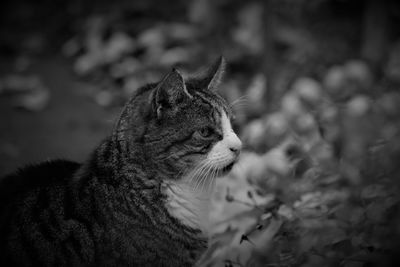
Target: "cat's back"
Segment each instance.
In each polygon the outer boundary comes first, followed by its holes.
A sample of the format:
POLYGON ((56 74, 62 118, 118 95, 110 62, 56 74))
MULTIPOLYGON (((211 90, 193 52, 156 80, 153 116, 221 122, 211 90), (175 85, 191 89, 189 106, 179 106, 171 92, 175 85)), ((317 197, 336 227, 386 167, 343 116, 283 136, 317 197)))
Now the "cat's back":
POLYGON ((75 162, 64 160, 54 160, 52 161, 48 161, 41 163, 28 166, 20 169, 15 172, 0 179, 0 211, 1 213, 7 204, 12 204, 14 200, 23 196, 30 192, 59 185, 62 185, 69 180, 70 180, 75 171, 80 167, 80 164, 75 162))

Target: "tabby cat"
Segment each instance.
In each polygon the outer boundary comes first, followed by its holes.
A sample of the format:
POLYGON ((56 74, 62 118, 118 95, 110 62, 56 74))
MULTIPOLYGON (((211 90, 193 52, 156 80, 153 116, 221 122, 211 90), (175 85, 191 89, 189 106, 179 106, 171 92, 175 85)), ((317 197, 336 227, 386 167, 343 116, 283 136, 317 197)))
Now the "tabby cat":
POLYGON ((14 174, 2 179, 0 185, 0 266, 193 266, 207 247, 208 211, 210 195, 216 178, 228 172, 237 160, 241 147, 241 142, 231 128, 230 118, 232 114, 229 106, 215 91, 219 85, 224 69, 225 61, 221 58, 200 76, 184 79, 177 70, 173 70, 158 83, 150 84, 139 89, 126 105, 110 136, 99 145, 83 164, 62 160, 57 160, 23 168, 14 174))

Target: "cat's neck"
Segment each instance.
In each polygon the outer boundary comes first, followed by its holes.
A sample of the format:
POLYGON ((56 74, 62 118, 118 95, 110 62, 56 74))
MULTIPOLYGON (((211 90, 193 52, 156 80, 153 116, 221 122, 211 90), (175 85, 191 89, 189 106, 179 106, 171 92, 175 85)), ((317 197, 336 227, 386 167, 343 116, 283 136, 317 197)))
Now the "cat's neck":
POLYGON ((184 179, 180 179, 179 181, 168 180, 163 182, 163 193, 167 196, 166 207, 170 214, 179 220, 183 224, 192 228, 201 230, 204 236, 208 236, 209 230, 209 217, 211 200, 211 196, 213 192, 214 184, 207 190, 194 189, 192 185, 184 179))
POLYGON ((141 162, 132 160, 127 160, 117 154, 109 153, 110 145, 115 146, 115 144, 110 143, 109 139, 96 149, 96 153, 92 155, 92 160, 86 163, 91 165, 92 172, 81 171, 78 177, 83 178, 90 179, 94 169, 98 169, 99 174, 96 178, 102 183, 109 184, 131 190, 137 190, 139 194, 150 199, 158 198, 157 195, 161 193, 165 198, 163 203, 171 216, 177 219, 184 225, 196 230, 201 230, 204 237, 208 237, 209 227, 209 216, 211 196, 213 192, 214 184, 209 184, 208 189, 204 189, 194 188, 190 181, 190 177, 181 177, 178 179, 171 179, 168 174, 157 172, 156 168, 150 168, 141 162))

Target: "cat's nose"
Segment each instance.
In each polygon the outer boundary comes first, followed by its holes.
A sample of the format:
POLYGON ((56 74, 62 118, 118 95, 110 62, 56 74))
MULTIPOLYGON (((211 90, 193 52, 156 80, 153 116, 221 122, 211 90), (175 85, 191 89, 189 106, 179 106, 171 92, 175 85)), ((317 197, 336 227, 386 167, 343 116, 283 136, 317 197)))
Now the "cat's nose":
POLYGON ((234 148, 231 147, 230 149, 237 157, 240 153, 240 149, 234 148))
POLYGON ((229 144, 229 148, 236 156, 239 155, 242 148, 242 143, 239 138, 235 135, 233 136, 232 136, 229 144))

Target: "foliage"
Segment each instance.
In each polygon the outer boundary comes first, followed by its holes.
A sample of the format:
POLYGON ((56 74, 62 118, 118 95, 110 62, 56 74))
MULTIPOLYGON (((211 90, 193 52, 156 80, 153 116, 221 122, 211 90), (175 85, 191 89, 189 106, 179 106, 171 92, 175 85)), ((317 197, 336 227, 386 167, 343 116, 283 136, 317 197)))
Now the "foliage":
POLYGON ((47 106, 50 97, 50 93, 47 87, 43 83, 39 77, 35 75, 21 74, 11 74, 0 78, 0 96, 6 95, 11 96, 14 106, 25 109, 31 111, 39 111, 43 109, 47 106))
MULTIPOLYGON (((399 207, 397 162, 399 158, 399 113, 400 95, 396 93, 379 94, 374 101, 365 94, 353 93, 339 103, 332 100, 342 92, 329 93, 329 83, 321 84, 309 78, 299 78, 284 96, 279 110, 272 114, 265 115, 243 129, 244 140, 253 147, 268 147, 266 152, 259 154, 249 152, 244 154, 236 169, 219 183, 219 192, 215 199, 215 242, 225 241, 203 265, 208 266, 257 266, 389 266, 397 261, 399 207), (233 233, 235 237, 227 241, 223 233, 233 233), (274 144, 267 140, 272 136, 278 142, 274 144), (260 128, 254 131, 254 123, 260 128)), ((338 90, 344 90, 348 85, 345 81, 338 90)), ((347 68, 346 65, 334 68, 347 68)))

